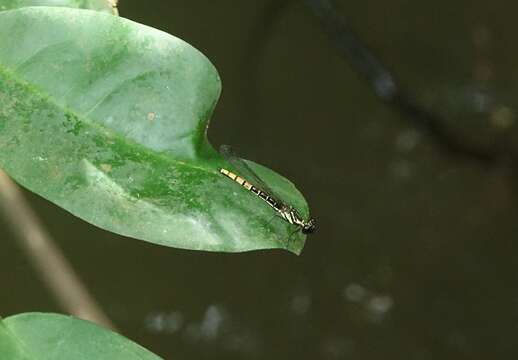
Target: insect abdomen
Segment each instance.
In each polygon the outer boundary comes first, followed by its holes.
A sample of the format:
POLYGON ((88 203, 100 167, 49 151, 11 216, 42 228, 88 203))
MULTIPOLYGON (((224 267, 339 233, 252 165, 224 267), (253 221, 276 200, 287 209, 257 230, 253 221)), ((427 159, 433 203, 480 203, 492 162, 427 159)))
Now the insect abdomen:
POLYGON ((228 170, 221 168, 219 172, 239 184, 259 197, 274 209, 286 221, 301 228, 304 233, 310 233, 314 231, 314 223, 312 219, 308 222, 304 221, 295 209, 276 199, 258 188, 243 178, 228 170))
POLYGON ((280 213, 282 208, 279 202, 265 192, 259 189, 243 178, 237 175, 232 172, 225 169, 220 169, 221 173, 239 184, 248 190, 255 194, 263 200, 269 205, 280 213))
POLYGON ((242 186, 251 191, 254 186, 243 178, 225 169, 220 169, 220 172, 226 176, 233 180, 242 186))

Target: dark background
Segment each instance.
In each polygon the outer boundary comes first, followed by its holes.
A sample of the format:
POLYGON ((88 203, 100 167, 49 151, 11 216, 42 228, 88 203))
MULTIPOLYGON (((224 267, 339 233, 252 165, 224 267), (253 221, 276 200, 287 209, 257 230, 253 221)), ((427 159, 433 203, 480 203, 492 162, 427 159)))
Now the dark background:
MULTIPOLYGON (((166 31, 191 43, 210 58, 219 70, 225 88, 208 134, 213 144, 230 143, 245 157, 271 167, 291 179, 305 195, 319 224, 319 232, 310 238, 301 257, 284 252, 268 251, 237 254, 204 253, 159 247, 99 230, 36 196, 26 194, 89 288, 125 335, 167 359, 489 359, 515 359, 518 355, 518 281, 515 239, 518 229, 515 166, 512 157, 515 132, 516 87, 518 76, 516 36, 518 3, 503 0, 373 1, 339 1, 339 11, 368 46, 398 77, 402 85, 426 108, 443 116, 442 126, 453 131, 457 142, 500 153, 483 160, 467 151, 452 152, 432 133, 416 125, 420 117, 403 113, 377 98, 364 78, 347 63, 303 1, 120 0, 120 15, 166 31)), ((2 223, 0 260, 1 306, 4 315, 33 311, 61 311, 2 223)))

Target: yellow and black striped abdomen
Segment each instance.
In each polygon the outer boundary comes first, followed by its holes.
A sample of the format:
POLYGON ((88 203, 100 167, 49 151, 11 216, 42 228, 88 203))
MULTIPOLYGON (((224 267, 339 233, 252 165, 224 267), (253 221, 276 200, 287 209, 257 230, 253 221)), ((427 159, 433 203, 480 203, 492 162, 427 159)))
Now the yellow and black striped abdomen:
POLYGON ((220 172, 224 175, 236 182, 247 189, 251 191, 254 186, 249 182, 243 178, 225 169, 220 169, 220 172))
POLYGON ((282 212, 283 207, 282 204, 267 193, 259 189, 245 179, 239 176, 228 170, 224 169, 220 169, 220 173, 221 173, 232 180, 236 182, 259 197, 278 212, 282 212))
POLYGON ((306 221, 301 217, 297 210, 262 190, 255 186, 245 179, 228 170, 221 168, 220 173, 225 176, 234 181, 249 191, 255 194, 270 206, 288 223, 298 226, 304 234, 308 234, 314 232, 316 227, 313 219, 306 221))

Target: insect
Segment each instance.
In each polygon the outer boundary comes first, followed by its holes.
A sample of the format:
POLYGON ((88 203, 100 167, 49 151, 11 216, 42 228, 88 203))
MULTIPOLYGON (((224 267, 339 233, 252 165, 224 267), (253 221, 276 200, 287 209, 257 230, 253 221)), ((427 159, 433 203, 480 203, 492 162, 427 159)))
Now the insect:
POLYGON ((242 177, 224 168, 220 168, 220 173, 234 181, 263 200, 270 206, 287 222, 298 227, 304 234, 310 234, 316 231, 316 224, 314 219, 305 220, 294 207, 290 206, 287 202, 282 201, 280 197, 272 190, 269 187, 243 160, 236 156, 231 147, 227 145, 222 145, 219 152, 239 171, 242 177))

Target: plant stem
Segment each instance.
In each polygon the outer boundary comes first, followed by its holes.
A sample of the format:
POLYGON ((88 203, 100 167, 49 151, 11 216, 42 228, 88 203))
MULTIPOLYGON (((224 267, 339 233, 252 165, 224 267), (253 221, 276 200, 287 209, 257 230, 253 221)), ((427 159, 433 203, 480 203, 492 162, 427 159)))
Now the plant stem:
POLYGON ((107 0, 108 2, 112 7, 114 11, 115 16, 116 15, 119 15, 118 8, 118 1, 120 0, 107 0))
POLYGON ((507 147, 498 145, 492 146, 483 146, 464 140, 461 135, 454 132, 448 126, 448 120, 441 115, 423 107, 410 92, 402 87, 394 74, 384 63, 381 59, 372 52, 366 44, 349 26, 344 16, 338 11, 334 0, 305 0, 306 4, 319 21, 322 27, 341 56, 350 64, 351 68, 363 76, 380 100, 386 103, 410 121, 418 128, 424 131, 440 145, 442 149, 450 154, 474 160, 486 165, 492 165, 504 163, 518 164, 518 155, 511 151, 507 147))
POLYGON ((72 266, 42 224, 24 197, 19 187, 10 179, 6 173, 0 170, 0 210, 11 227, 16 238, 45 284, 53 295, 64 311, 79 318, 91 321, 108 328, 115 329, 114 325, 103 311, 77 275, 72 266))

